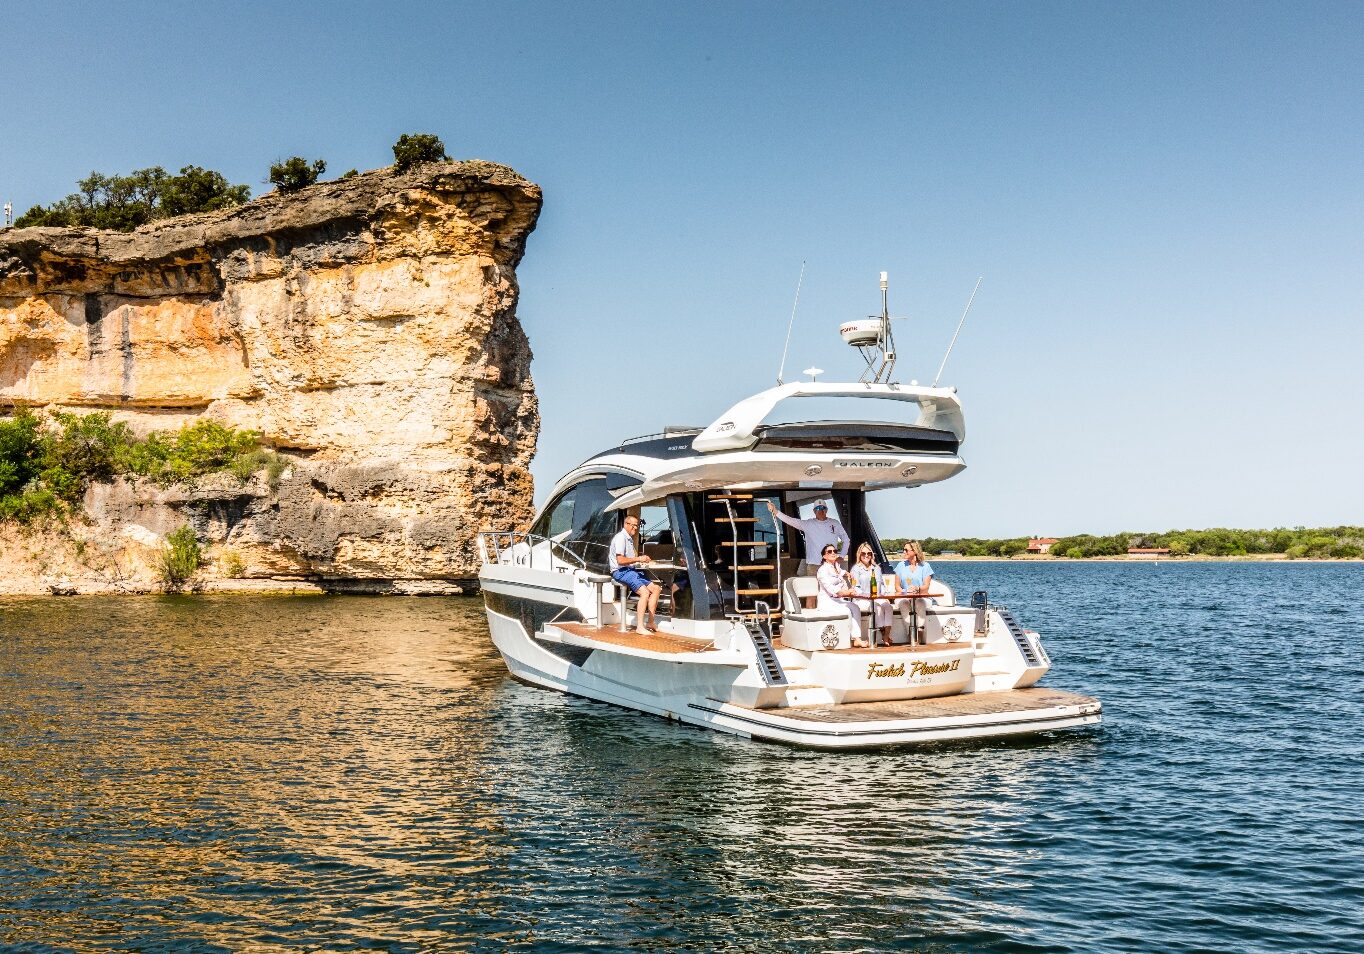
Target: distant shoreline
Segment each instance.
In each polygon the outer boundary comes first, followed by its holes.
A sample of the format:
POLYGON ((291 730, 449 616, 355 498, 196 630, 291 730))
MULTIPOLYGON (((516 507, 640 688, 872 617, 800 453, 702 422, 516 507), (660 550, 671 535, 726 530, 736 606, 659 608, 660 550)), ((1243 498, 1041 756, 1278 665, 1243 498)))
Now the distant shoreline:
POLYGON ((1017 555, 1012 557, 951 555, 927 556, 928 561, 955 562, 1018 562, 1041 563, 1077 563, 1094 562, 1139 564, 1144 563, 1236 562, 1254 563, 1275 562, 1300 563, 1364 563, 1364 558, 1324 558, 1304 557, 1293 559, 1281 554, 1250 554, 1235 556, 1216 556, 1192 554, 1185 556, 1134 557, 1125 555, 1083 557, 1072 558, 1046 555, 1017 555))

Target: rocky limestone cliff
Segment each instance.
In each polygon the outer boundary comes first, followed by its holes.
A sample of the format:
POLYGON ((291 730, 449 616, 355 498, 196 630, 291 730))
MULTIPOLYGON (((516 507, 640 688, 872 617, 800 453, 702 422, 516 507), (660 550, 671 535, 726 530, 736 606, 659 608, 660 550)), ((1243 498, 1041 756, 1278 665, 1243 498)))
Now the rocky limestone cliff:
POLYGON ((92 487, 85 504, 95 524, 63 531, 81 557, 66 558, 48 548, 22 581, 34 550, 10 527, 1 531, 8 591, 40 589, 59 576, 77 589, 143 588, 165 533, 188 520, 212 549, 244 564, 243 578, 295 578, 341 589, 437 589, 477 575, 474 535, 482 527, 523 525, 530 515, 532 488, 529 466, 539 428, 529 345, 516 317, 516 271, 541 207, 541 190, 509 169, 483 161, 428 164, 402 174, 383 170, 316 185, 292 195, 270 194, 237 209, 166 220, 129 233, 46 228, 0 231, 0 407, 110 412, 139 431, 174 428, 204 416, 257 432, 294 462, 273 489, 261 476, 244 486, 228 476, 170 489, 139 481, 92 487))

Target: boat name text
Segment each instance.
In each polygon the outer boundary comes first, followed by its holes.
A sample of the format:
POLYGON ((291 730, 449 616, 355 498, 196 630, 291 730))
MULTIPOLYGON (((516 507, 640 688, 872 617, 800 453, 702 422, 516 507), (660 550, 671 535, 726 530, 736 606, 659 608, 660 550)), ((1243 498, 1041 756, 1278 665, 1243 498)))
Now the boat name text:
MULTIPOLYGON (((960 658, 935 664, 918 661, 911 662, 909 672, 910 677, 934 675, 959 670, 960 658)), ((877 662, 869 663, 867 674, 867 678, 884 678, 905 676, 907 671, 904 663, 889 665, 877 662)))

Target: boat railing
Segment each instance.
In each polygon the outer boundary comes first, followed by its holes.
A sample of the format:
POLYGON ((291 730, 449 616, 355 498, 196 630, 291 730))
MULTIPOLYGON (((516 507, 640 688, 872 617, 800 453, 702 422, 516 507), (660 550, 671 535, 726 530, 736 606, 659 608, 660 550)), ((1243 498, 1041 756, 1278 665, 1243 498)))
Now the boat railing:
POLYGON ((535 569, 537 551, 540 555, 541 568, 565 571, 570 568, 561 564, 570 562, 580 568, 587 569, 587 564, 582 557, 555 540, 529 532, 493 530, 478 532, 477 543, 481 564, 515 565, 535 569))

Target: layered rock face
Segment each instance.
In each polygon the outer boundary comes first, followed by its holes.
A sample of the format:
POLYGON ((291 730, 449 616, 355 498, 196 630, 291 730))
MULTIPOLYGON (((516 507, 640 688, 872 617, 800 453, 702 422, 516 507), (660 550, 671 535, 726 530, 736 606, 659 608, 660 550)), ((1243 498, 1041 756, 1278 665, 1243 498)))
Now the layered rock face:
POLYGON ((209 542, 238 554, 249 575, 296 575, 346 589, 397 582, 468 580, 478 573, 473 535, 482 527, 523 525, 530 517, 532 486, 529 468, 539 427, 529 345, 515 315, 518 293, 515 272, 541 207, 541 190, 506 167, 480 162, 428 164, 402 174, 384 170, 317 185, 291 195, 270 194, 238 209, 162 221, 127 234, 80 229, 0 230, 0 406, 111 412, 140 431, 171 428, 204 417, 256 431, 294 462, 276 486, 213 479, 196 488, 155 488, 141 482, 93 488, 87 502, 100 536, 151 548, 167 530, 188 519, 209 542))

